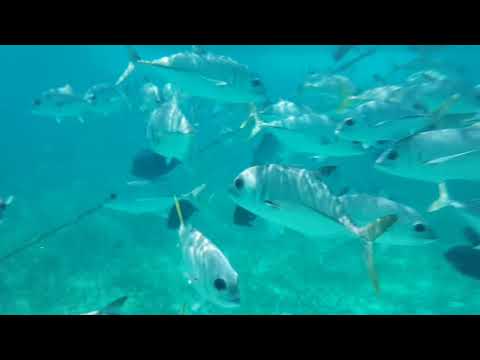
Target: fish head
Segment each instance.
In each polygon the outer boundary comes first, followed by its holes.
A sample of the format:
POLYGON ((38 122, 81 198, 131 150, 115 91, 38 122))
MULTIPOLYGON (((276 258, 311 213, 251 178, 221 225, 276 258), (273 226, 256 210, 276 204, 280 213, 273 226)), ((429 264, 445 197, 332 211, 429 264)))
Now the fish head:
POLYGON ((399 219, 396 224, 392 228, 392 235, 397 235, 399 242, 412 245, 425 245, 438 240, 438 236, 430 224, 413 208, 406 206, 401 206, 402 210, 398 213, 399 219))
POLYGON ((56 115, 58 111, 63 107, 61 101, 56 101, 55 97, 46 95, 48 94, 43 94, 42 96, 35 98, 32 102, 32 113, 36 115, 56 115))
POLYGON ((143 99, 142 108, 146 111, 151 111, 163 103, 163 96, 161 91, 159 87, 152 83, 145 83, 141 89, 143 99))
POLYGON ((106 84, 100 84, 92 87, 85 93, 83 99, 87 105, 93 111, 103 113, 107 113, 111 111, 113 107, 118 107, 124 102, 124 98, 118 89, 110 85, 106 84))
POLYGON ((252 167, 245 170, 236 177, 231 185, 228 190, 230 196, 233 201, 237 204, 254 213, 256 213, 259 204, 257 195, 262 192, 259 190, 260 185, 257 174, 259 168, 258 166, 252 167))
POLYGON ((209 296, 212 301, 220 306, 229 308, 240 306, 240 298, 239 277, 237 272, 233 268, 226 257, 217 249, 205 253, 207 264, 207 272, 206 285, 209 296))
POLYGON ((259 112, 259 116, 262 121, 268 122, 281 120, 289 116, 297 116, 302 114, 299 107, 295 103, 285 100, 281 100, 276 103, 267 106, 259 112))
POLYGON ((33 99, 32 104, 32 113, 36 115, 53 116, 78 116, 87 109, 87 103, 81 98, 77 98, 72 94, 59 92, 55 89, 43 93, 42 95, 33 99))
POLYGON ((337 127, 334 133, 340 138, 346 140, 355 141, 359 141, 367 143, 372 143, 372 139, 373 135, 372 132, 372 128, 365 122, 363 117, 352 116, 344 119, 337 127))
POLYGON ((435 232, 427 222, 421 220, 408 224, 407 229, 409 233, 409 237, 415 240, 415 243, 421 244, 424 243, 429 243, 438 239, 438 237, 435 232))

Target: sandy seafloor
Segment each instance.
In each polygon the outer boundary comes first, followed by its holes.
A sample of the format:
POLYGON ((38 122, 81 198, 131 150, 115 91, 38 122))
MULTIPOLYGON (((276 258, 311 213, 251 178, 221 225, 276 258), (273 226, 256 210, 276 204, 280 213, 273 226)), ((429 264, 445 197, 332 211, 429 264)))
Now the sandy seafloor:
MULTIPOLYGON (((124 307, 125 314, 180 314, 185 307, 187 314, 477 314, 480 308, 479 281, 460 274, 445 261, 443 254, 450 246, 468 244, 462 235, 462 219, 449 209, 428 217, 440 237, 436 243, 420 247, 378 246, 376 258, 381 280, 381 296, 376 297, 367 276, 360 244, 353 239, 308 239, 290 232, 279 235, 265 231, 265 223, 260 220, 255 228, 231 231, 218 224, 199 223, 204 233, 212 235, 240 275, 241 307, 225 309, 203 303, 182 276, 176 232, 166 229, 164 218, 152 215, 133 216, 109 210, 104 210, 49 239, 44 243, 0 264, 0 314, 77 314, 94 310, 122 295, 130 296, 124 307)), ((0 228, 0 254, 39 233, 66 221, 120 187, 128 176, 131 158, 144 144, 144 120, 125 114, 89 121, 84 126, 72 120, 57 126, 54 119, 35 117, 29 112, 32 99, 44 90, 70 82, 74 88, 83 91, 91 84, 114 80, 124 69, 126 56, 122 47, 78 46, 74 47, 36 46, 25 47, 1 46, 0 146, 0 196, 14 194, 16 198, 0 228)), ((321 47, 270 47, 260 48, 211 46, 211 50, 230 55, 261 73, 274 98, 292 94, 310 66, 320 66, 327 50, 321 47)), ((435 196, 435 186, 428 184, 405 188, 385 177, 385 188, 399 200, 424 210, 435 196)), ((368 69, 387 68, 393 57, 402 58, 402 50, 396 49, 366 64, 349 76, 368 86, 368 69)), ((165 55, 188 46, 138 47, 146 56, 165 55)), ((216 161, 230 161, 228 152, 216 161)), ((465 62, 467 67, 474 61, 469 57, 465 62)), ((472 195, 476 187, 471 183, 472 195)))

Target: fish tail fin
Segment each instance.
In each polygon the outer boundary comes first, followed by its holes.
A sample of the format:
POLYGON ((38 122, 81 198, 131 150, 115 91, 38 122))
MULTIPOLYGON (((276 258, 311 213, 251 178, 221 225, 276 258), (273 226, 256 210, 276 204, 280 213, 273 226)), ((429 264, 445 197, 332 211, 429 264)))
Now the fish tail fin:
POLYGON ((176 196, 174 196, 175 205, 177 213, 180 223, 180 227, 184 227, 185 226, 184 221, 183 215, 181 209, 180 204, 176 196))
POLYGON ((251 132, 250 133, 248 137, 248 140, 250 140, 256 136, 262 129, 262 123, 258 116, 258 112, 255 104, 252 104, 250 113, 248 119, 243 122, 240 127, 240 129, 248 129, 246 130, 251 132), (249 127, 251 127, 251 130, 249 130, 249 127))
POLYGON ((5 204, 8 205, 9 205, 13 202, 14 198, 14 197, 15 196, 11 195, 5 200, 5 204))
POLYGON ((458 202, 453 200, 450 198, 447 186, 445 182, 441 182, 443 183, 438 184, 438 190, 439 196, 437 200, 433 201, 429 208, 428 207, 428 212, 435 212, 441 209, 449 206, 458 207, 462 207, 462 204, 458 202))
POLYGON ((351 91, 346 85, 342 85, 340 88, 341 100, 339 105, 337 109, 337 113, 340 113, 349 108, 352 103, 352 95, 351 91))
POLYGON ((128 296, 123 296, 119 298, 110 303, 103 308, 100 312, 100 313, 107 314, 113 314, 117 313, 124 304, 128 298, 128 296))
POLYGON ((348 96, 343 98, 338 108, 337 109, 337 113, 341 113, 342 112, 348 108, 349 108, 352 102, 352 100, 350 96, 348 96))
POLYGON ((391 214, 393 215, 388 215, 377 219, 371 223, 363 227, 359 228, 358 235, 362 237, 366 242, 373 242, 389 229, 398 219, 397 215, 391 214))
POLYGON ((126 69, 119 78, 116 82, 115 85, 116 86, 120 85, 122 83, 135 71, 136 65, 141 59, 141 58, 136 51, 132 46, 126 46, 128 55, 129 61, 128 65, 126 69))
POLYGON ((398 215, 389 215, 376 219, 375 221, 363 227, 358 230, 358 234, 362 237, 364 241, 364 245, 367 268, 369 275, 369 277, 375 290, 376 295, 379 295, 380 291, 379 279, 378 272, 375 265, 374 258, 374 252, 373 245, 374 241, 378 238, 390 228, 398 219, 398 215))
POLYGON ((441 126, 442 119, 444 118, 454 105, 458 102, 461 97, 461 95, 457 93, 451 96, 441 103, 439 107, 434 111, 432 113, 432 120, 434 125, 441 126))
POLYGON ((189 194, 186 195, 186 197, 194 199, 197 199, 199 196, 205 189, 207 185, 205 184, 201 184, 203 185, 198 186, 192 190, 189 194))
POLYGON ((128 56, 130 62, 135 63, 141 60, 142 60, 138 53, 134 48, 133 46, 129 45, 127 45, 126 48, 127 48, 128 56))

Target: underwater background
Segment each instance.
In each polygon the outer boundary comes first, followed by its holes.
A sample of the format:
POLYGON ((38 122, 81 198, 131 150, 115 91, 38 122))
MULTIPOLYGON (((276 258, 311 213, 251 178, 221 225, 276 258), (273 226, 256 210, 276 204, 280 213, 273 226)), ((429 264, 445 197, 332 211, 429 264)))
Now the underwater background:
MULTIPOLYGON (((382 284, 382 294, 377 298, 368 280, 359 243, 349 239, 327 244, 288 232, 279 235, 265 230, 262 222, 252 228, 236 228, 227 224, 228 216, 191 220, 215 241, 239 273, 242 302, 238 308, 227 309, 203 302, 185 280, 180 269, 181 257, 177 232, 167 228, 164 217, 152 215, 133 215, 105 209, 54 235, 44 242, 0 263, 0 314, 79 314, 94 310, 123 295, 129 296, 122 312, 126 314, 475 314, 480 313, 480 281, 459 273, 445 259, 444 253, 453 246, 469 244, 463 233, 464 221, 452 208, 429 215, 425 210, 436 195, 436 185, 382 174, 369 166, 369 158, 354 160, 349 180, 357 190, 378 194, 380 190, 390 198, 415 208, 426 217, 439 237, 438 241, 424 246, 377 246, 376 260, 382 284)), ((129 62, 123 46, 1 46, 0 51, 0 196, 14 195, 15 199, 0 227, 0 256, 38 234, 62 224, 114 192, 121 198, 134 155, 145 146, 145 120, 139 112, 127 111, 104 117, 85 117, 85 124, 67 120, 58 125, 55 120, 33 115, 31 109, 32 100, 45 90, 69 84, 81 94, 94 84, 114 82, 129 62)), ((206 45, 208 51, 229 56, 261 75, 270 99, 290 99, 309 71, 320 71, 331 67, 333 46, 288 46, 206 45)), ((375 86, 373 75, 387 72, 394 66, 417 56, 405 46, 378 46, 377 52, 345 73, 360 88, 367 89, 375 86)), ((232 179, 250 164, 236 144, 219 148, 200 168, 205 168, 204 179, 217 182, 215 168, 228 169, 217 174, 232 179)), ((465 78, 475 84, 480 83, 480 46, 451 46, 441 54, 443 58, 460 66, 465 78)), ((143 57, 151 59, 191 49, 188 45, 136 46, 143 57)), ((458 199, 477 198, 480 191, 476 183, 455 181, 452 191, 458 199)))

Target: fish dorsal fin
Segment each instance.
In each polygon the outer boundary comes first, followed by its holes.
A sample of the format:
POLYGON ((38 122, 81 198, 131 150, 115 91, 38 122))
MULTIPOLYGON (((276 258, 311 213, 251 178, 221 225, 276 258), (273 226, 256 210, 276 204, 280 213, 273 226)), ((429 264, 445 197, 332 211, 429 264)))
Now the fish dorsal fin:
POLYGON ((341 197, 346 195, 352 192, 351 188, 347 186, 344 186, 344 187, 340 189, 338 193, 334 194, 338 197, 341 197))
POLYGON ((141 58, 137 52, 133 47, 134 46, 127 45, 126 47, 128 55, 129 61, 133 63, 135 63, 141 60, 141 58))
POLYGON ((218 80, 216 79, 210 78, 203 76, 200 77, 207 81, 215 85, 215 86, 222 87, 227 86, 230 84, 227 82, 222 80, 218 80))
POLYGON ((188 194, 184 197, 190 197, 197 198, 205 189, 207 185, 205 184, 203 184, 195 188, 188 194))
POLYGON ((128 298, 128 296, 123 296, 119 298, 110 303, 101 310, 101 313, 104 314, 113 314, 117 313, 124 304, 128 298))
POLYGON ((440 123, 443 118, 459 100, 460 100, 461 96, 460 94, 456 93, 445 100, 439 107, 439 108, 432 113, 432 118, 434 123, 440 123))
POLYGON ((65 86, 58 88, 58 92, 61 94, 66 95, 73 95, 73 89, 71 85, 70 84, 66 84, 65 86))
POLYGON ((480 150, 476 149, 475 150, 471 150, 466 152, 455 154, 434 159, 432 160, 426 161, 422 164, 429 165, 437 165, 456 159, 461 159, 473 154, 480 153, 480 150))
POLYGON ((199 45, 193 45, 192 48, 192 52, 197 55, 205 55, 207 52, 203 46, 199 45))

